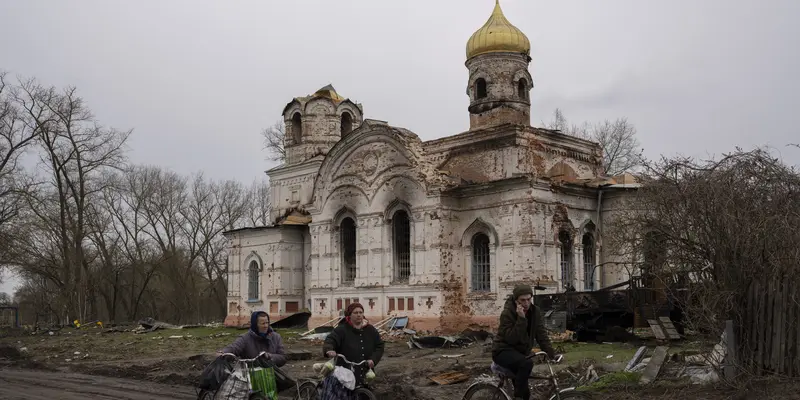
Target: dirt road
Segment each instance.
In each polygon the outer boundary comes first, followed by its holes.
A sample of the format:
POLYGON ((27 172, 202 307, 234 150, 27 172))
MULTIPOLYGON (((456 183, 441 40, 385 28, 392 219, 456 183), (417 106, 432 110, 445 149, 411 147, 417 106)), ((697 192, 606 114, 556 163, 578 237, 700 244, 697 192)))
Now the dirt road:
POLYGON ((158 384, 142 381, 69 373, 41 371, 36 370, 0 369, 0 399, 17 400, 59 399, 68 400, 84 400, 88 398, 94 399, 163 400, 173 399, 178 400, 190 400, 196 398, 193 387, 158 384))

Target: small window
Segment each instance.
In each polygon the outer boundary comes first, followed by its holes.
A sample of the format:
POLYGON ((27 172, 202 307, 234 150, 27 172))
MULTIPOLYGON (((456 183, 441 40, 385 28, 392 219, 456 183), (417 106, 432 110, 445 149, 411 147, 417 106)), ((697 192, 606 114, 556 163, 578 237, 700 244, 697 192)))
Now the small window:
POLYGON ((351 114, 347 112, 344 112, 341 117, 341 137, 344 137, 352 131, 353 127, 353 120, 351 114))
POLYGON ((393 238, 393 247, 395 266, 395 276, 397 281, 408 281, 410 274, 410 261, 411 257, 410 250, 410 220, 406 211, 400 210, 394 213, 392 220, 393 238))
POLYGON ((295 144, 300 144, 302 140, 302 134, 303 136, 302 127, 302 121, 300 113, 295 113, 292 118, 292 137, 295 144))
POLYGON ((483 233, 476 233, 472 239, 472 266, 471 270, 472 274, 471 278, 473 291, 491 291, 491 276, 490 263, 489 240, 488 236, 483 233))
POLYGON ((594 290, 595 274, 595 242, 592 233, 585 233, 582 240, 583 250, 584 274, 585 290, 594 290))
POLYGON ((297 190, 293 190, 291 193, 291 202, 294 203, 298 203, 299 201, 299 191, 297 190))
POLYGON ((484 78, 478 78, 475 83, 475 95, 477 99, 479 99, 487 97, 487 84, 484 78))
POLYGON ((248 270, 248 300, 259 300, 259 265, 256 260, 252 260, 249 265, 248 270))
POLYGON ((340 239, 342 263, 342 278, 343 282, 348 283, 354 282, 356 275, 356 226, 355 222, 352 218, 348 217, 343 219, 340 226, 340 239))
POLYGON ((561 251, 561 258, 560 262, 561 266, 562 283, 565 288, 567 288, 571 286, 573 254, 572 251, 572 238, 568 232, 562 230, 559 234, 559 239, 561 251))
POLYGON ((527 99, 527 81, 523 78, 521 78, 518 82, 518 97, 522 99, 527 99))

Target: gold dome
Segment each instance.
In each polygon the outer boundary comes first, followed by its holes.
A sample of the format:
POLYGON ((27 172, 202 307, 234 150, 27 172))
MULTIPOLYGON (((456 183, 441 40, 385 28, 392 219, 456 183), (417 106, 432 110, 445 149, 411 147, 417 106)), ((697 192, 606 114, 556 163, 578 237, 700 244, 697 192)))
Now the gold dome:
POLYGON ((466 47, 467 59, 471 58, 477 55, 492 52, 507 52, 522 53, 528 55, 530 54, 530 42, 524 33, 514 26, 507 20, 502 11, 499 4, 499 0, 496 0, 495 8, 486 23, 471 36, 466 47))

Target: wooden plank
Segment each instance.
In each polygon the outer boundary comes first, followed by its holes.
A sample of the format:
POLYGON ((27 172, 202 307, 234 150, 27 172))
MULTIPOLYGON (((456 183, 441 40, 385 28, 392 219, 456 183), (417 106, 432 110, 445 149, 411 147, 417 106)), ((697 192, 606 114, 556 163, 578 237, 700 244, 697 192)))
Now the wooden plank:
POLYGON ((736 341, 736 337, 732 320, 727 320, 725 325, 726 345, 726 359, 722 361, 724 362, 723 372, 725 379, 731 382, 735 379, 736 371, 736 362, 737 358, 736 351, 737 346, 735 345, 736 341))
POLYGON ((768 312, 767 332, 766 361, 767 359, 766 366, 769 370, 775 368, 774 357, 775 357, 774 353, 775 337, 776 323, 775 312, 777 305, 777 297, 775 293, 777 289, 775 281, 771 279, 769 292, 770 298, 768 312))
POLYGON ((749 285, 747 307, 744 316, 749 319, 743 326, 749 328, 748 341, 746 350, 747 354, 742 354, 740 359, 748 360, 747 368, 753 368, 754 364, 752 360, 755 358, 757 342, 758 319, 756 293, 758 293, 756 289, 758 284, 754 279, 749 285))
POLYGON ((470 376, 462 372, 452 371, 429 377, 432 381, 440 385, 446 385, 463 382, 469 380, 470 376))
POLYGON ((678 333, 674 325, 669 317, 659 317, 661 324, 664 328, 664 330, 669 338, 673 340, 678 340, 682 338, 678 333))
POLYGON ((787 318, 788 298, 787 294, 788 290, 785 280, 782 280, 780 285, 781 287, 781 306, 779 310, 781 321, 779 327, 780 342, 778 350, 778 359, 780 364, 778 373, 785 374, 789 371, 786 367, 788 359, 786 351, 787 349, 786 342, 789 325, 787 318))
POLYGON ((658 322, 659 321, 648 319, 647 321, 651 328, 657 339, 664 340, 668 339, 667 338, 658 322))
MULTIPOLYGON (((800 375, 800 326, 798 326, 798 321, 800 321, 800 299, 796 298, 793 302, 795 305, 795 318, 793 319, 795 322, 795 338, 796 344, 794 358, 795 356, 795 373, 800 375)), ((796 291, 793 291, 793 296, 795 296, 796 291)), ((793 286, 796 287, 794 283, 793 282, 793 286)))
POLYGON ((647 349, 647 347, 645 346, 641 346, 637 351, 633 357, 626 366, 625 371, 629 371, 641 362, 647 349))
POLYGON ((765 335, 766 333, 766 324, 764 321, 767 317, 767 312, 766 308, 767 300, 767 291, 765 290, 765 286, 763 282, 758 284, 758 290, 757 294, 758 298, 758 314, 757 312, 758 329, 755 331, 758 332, 758 337, 756 340, 757 345, 756 348, 757 353, 755 358, 757 375, 761 375, 764 371, 764 346, 767 340, 765 335))
POLYGON ((667 356, 668 346, 657 346, 649 362, 645 368, 640 379, 640 384, 648 384, 652 382, 656 379, 667 356))

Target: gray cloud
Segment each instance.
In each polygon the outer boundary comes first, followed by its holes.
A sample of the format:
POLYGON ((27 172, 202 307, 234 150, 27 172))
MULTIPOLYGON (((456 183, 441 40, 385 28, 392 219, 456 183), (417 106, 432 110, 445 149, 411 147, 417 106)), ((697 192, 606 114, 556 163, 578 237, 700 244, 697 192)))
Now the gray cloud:
MULTIPOLYGON (((132 161, 167 166, 185 174, 202 170, 212 177, 251 181, 270 166, 261 148, 258 130, 273 123, 291 97, 308 94, 330 82, 343 94, 363 104, 367 117, 387 120, 429 139, 466 131, 468 125, 464 45, 472 32, 484 23, 493 6, 493 0, 386 1, 203 1, 136 2, 28 0, 0 2, 0 67, 56 85, 76 84, 101 121, 122 129, 135 128, 130 144, 132 161)), ((529 36, 532 44, 533 122, 546 121, 557 106, 574 122, 627 116, 637 127, 647 155, 721 153, 735 146, 778 145, 788 161, 800 164, 800 150, 785 149, 784 143, 800 141, 796 131, 800 118, 796 110, 800 83, 794 75, 800 68, 800 29, 793 20, 800 12, 800 2, 789 0, 758 1, 726 0, 651 2, 629 0, 549 2, 522 0, 501 0, 506 16, 529 36)))

